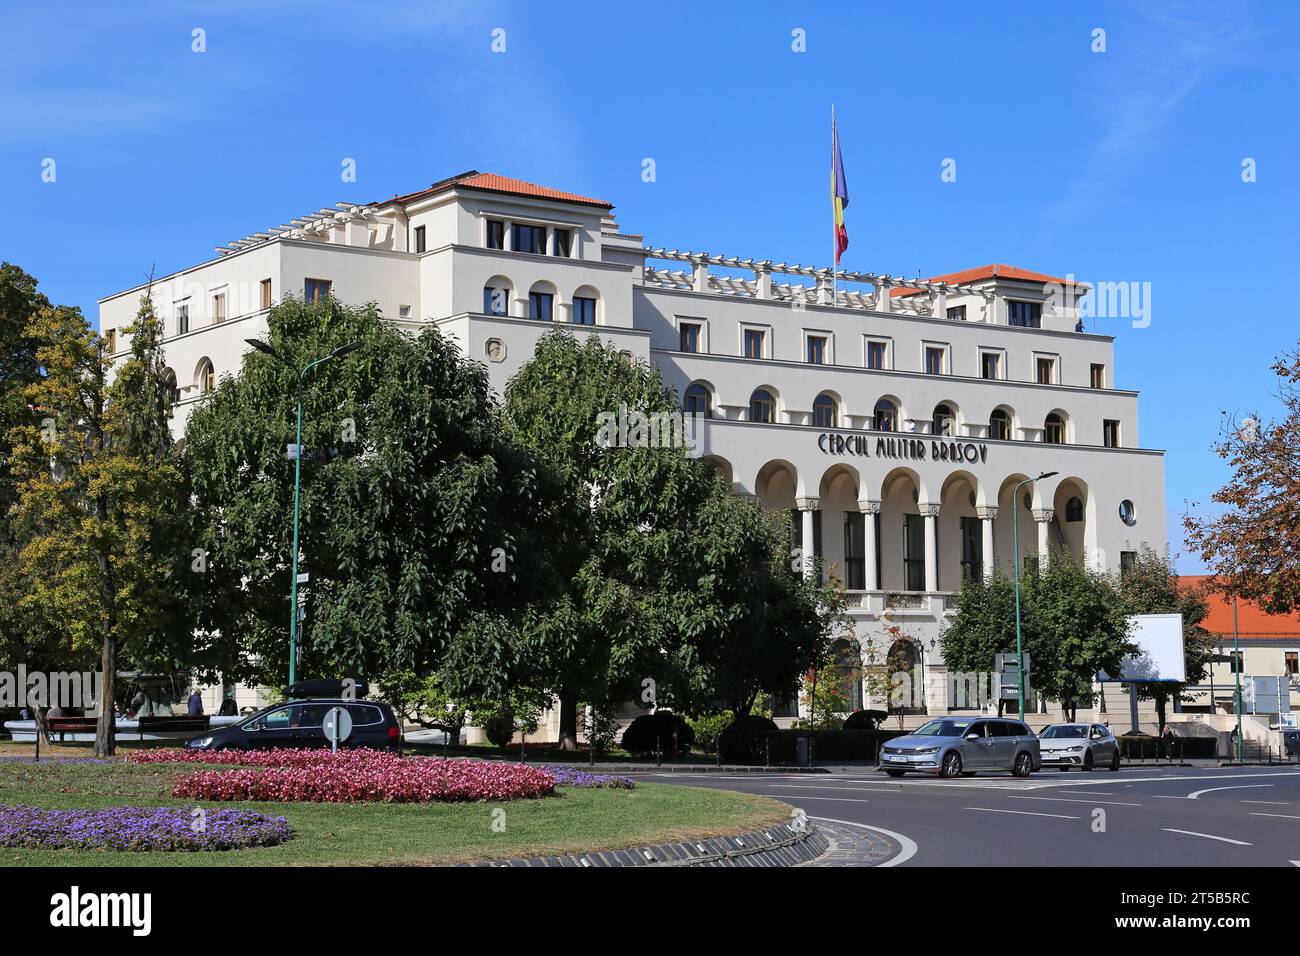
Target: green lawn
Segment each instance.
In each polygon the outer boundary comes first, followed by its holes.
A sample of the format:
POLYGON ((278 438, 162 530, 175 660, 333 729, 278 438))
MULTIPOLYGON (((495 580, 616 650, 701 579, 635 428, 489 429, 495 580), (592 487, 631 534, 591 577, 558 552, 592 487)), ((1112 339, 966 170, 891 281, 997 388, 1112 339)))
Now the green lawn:
MULTIPOLYGON (((236 807, 288 818, 296 837, 283 846, 223 852, 181 853, 131 853, 100 851, 39 851, 0 848, 0 866, 71 865, 75 866, 328 865, 444 864, 480 859, 543 855, 601 848, 622 848, 678 839, 743 832, 789 820, 790 807, 777 801, 745 794, 659 784, 639 784, 634 791, 561 789, 555 797, 506 803, 422 804, 201 803, 206 808, 236 807), (504 809, 505 832, 493 832, 493 809, 504 809)), ((173 777, 194 765, 138 765, 117 761, 104 764, 22 763, 0 760, 0 804, 22 803, 50 808, 99 808, 120 805, 185 805, 168 795, 173 777)))

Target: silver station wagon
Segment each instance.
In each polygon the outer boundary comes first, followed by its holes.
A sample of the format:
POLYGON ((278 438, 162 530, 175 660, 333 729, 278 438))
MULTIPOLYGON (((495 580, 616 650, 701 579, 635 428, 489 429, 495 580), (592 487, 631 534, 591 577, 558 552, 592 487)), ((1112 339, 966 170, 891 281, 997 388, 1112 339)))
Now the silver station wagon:
POLYGON ((1018 777, 1026 777, 1041 767, 1039 739, 1026 725, 1017 720, 987 717, 946 717, 928 721, 910 734, 890 740, 881 749, 879 768, 895 778, 909 772, 935 773, 945 777, 972 776, 981 771, 1009 772, 1018 777))

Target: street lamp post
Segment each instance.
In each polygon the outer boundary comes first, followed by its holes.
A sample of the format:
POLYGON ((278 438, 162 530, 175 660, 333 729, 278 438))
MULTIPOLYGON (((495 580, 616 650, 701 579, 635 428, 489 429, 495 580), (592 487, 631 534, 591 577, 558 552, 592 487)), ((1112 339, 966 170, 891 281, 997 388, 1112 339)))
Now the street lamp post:
POLYGON ((1234 711, 1236 718, 1236 760, 1239 764, 1243 759, 1242 723, 1242 704, 1241 673, 1242 661, 1239 644, 1238 613, 1238 599, 1234 591, 1234 644, 1233 667, 1235 678, 1234 711))
POLYGON ((293 527, 291 562, 291 610, 288 684, 292 686, 296 681, 298 623, 298 577, 300 494, 302 447, 303 394, 307 374, 317 366, 355 350, 362 344, 358 341, 336 348, 325 356, 309 363, 299 371, 286 359, 265 342, 251 338, 244 340, 251 346, 261 352, 270 356, 296 372, 297 388, 296 434, 294 448, 295 469, 294 484, 293 527))
POLYGON ((1053 471, 1041 474, 1034 478, 1028 478, 1018 483, 1013 491, 1012 500, 1013 528, 1013 564, 1015 599, 1015 620, 1018 681, 1018 698, 1019 718, 1022 722, 1025 716, 1024 699, 1023 657, 1022 646, 1020 599, 1020 565, 1021 561, 1018 534, 1019 489, 1027 484, 1055 476, 1058 472, 1053 471))

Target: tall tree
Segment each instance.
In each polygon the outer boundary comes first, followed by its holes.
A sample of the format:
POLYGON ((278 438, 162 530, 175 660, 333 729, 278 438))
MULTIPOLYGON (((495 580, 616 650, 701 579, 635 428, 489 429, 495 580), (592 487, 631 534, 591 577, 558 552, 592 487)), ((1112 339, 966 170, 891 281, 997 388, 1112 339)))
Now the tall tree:
MULTIPOLYGON (((460 675, 500 675, 507 666, 532 686, 544 687, 560 700, 560 746, 576 747, 578 702, 636 698, 688 710, 719 690, 735 702, 752 701, 757 688, 793 686, 824 626, 815 596, 789 571, 786 539, 753 508, 734 497, 710 467, 691 457, 682 436, 680 406, 655 367, 626 358, 597 336, 580 343, 560 330, 541 338, 533 357, 507 385, 503 417, 509 438, 537 464, 539 508, 532 515, 535 546, 545 550, 546 576, 541 597, 531 602, 509 660, 489 669, 473 662, 504 657, 501 641, 483 640, 457 648, 460 675), (779 647, 787 674, 741 672, 736 654, 743 634, 771 649, 779 647), (718 686, 706 689, 705 673, 718 678, 718 686)), ((491 696, 489 686, 463 687, 466 696, 491 696)))
POLYGON ((1300 609, 1300 513, 1300 416, 1300 348, 1280 356, 1272 365, 1282 409, 1279 417, 1265 422, 1258 412, 1239 423, 1228 420, 1214 450, 1232 469, 1228 483, 1213 493, 1211 500, 1216 507, 1211 513, 1195 513, 1195 503, 1184 517, 1188 545, 1215 571, 1214 591, 1253 600, 1269 613, 1285 615, 1300 609))
POLYGON ((531 510, 531 481, 502 440, 483 366, 461 358, 454 344, 432 328, 412 339, 385 322, 374 309, 292 300, 269 312, 270 344, 280 358, 251 351, 238 374, 222 380, 209 402, 194 412, 187 425, 184 463, 194 500, 192 540, 201 561, 188 583, 196 630, 209 673, 269 683, 283 682, 288 670, 294 468, 285 447, 294 441, 299 370, 342 346, 360 341, 360 348, 316 368, 304 381, 299 571, 310 576, 302 589, 302 676, 335 677, 358 673, 373 680, 405 683, 433 675, 458 630, 494 622, 532 578, 530 550, 521 548, 513 529, 515 517, 531 510))
POLYGON ((1136 685, 1140 699, 1155 701, 1159 726, 1165 726, 1168 701, 1175 700, 1188 685, 1200 684, 1207 676, 1210 663, 1216 651, 1216 640, 1201 625, 1209 610, 1204 596, 1198 589, 1181 586, 1166 556, 1147 546, 1142 546, 1132 563, 1118 579, 1117 586, 1127 614, 1181 614, 1183 623, 1185 681, 1180 683, 1159 682, 1136 685))
POLYGON ((26 390, 41 422, 13 430, 22 519, 34 530, 17 555, 19 566, 30 587, 22 606, 49 615, 64 630, 74 651, 90 645, 98 646, 101 672, 100 714, 95 745, 96 755, 111 755, 115 749, 113 698, 119 657, 128 645, 157 646, 177 636, 175 606, 175 520, 183 505, 179 471, 169 457, 166 417, 150 413, 157 407, 157 393, 169 394, 161 376, 158 321, 147 294, 133 324, 123 331, 132 338, 132 350, 110 386, 107 344, 88 327, 78 309, 41 308, 31 324, 44 376, 26 390))

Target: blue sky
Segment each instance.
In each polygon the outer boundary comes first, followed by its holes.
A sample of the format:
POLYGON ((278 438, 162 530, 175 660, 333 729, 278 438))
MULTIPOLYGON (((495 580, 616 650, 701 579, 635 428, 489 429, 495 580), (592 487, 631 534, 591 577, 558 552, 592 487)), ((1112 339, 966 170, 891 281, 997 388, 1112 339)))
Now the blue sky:
POLYGON ((263 2, 7 4, 0 14, 0 182, 11 218, 0 236, 0 256, 35 274, 50 298, 81 306, 93 320, 102 295, 211 257, 211 247, 341 200, 374 201, 470 168, 507 174, 614 201, 621 226, 658 245, 809 263, 827 262, 829 111, 836 103, 850 191, 848 269, 925 276, 996 261, 1097 281, 1151 283, 1151 324, 1105 318, 1090 328, 1116 336, 1116 386, 1141 389, 1141 444, 1165 449, 1169 538, 1182 570, 1200 569, 1181 549, 1184 502, 1205 500, 1226 474, 1210 450, 1223 412, 1272 411, 1270 359, 1300 337, 1293 310, 1300 245, 1297 241, 1300 70, 1293 50, 1300 8, 1290 3, 911 3, 833 4, 747 3, 263 2), (357 183, 340 182, 343 159, 356 160, 357 183), (956 182, 941 182, 941 163, 956 160, 956 182), (206 53, 191 52, 194 29, 206 31, 206 53), (56 182, 41 182, 44 159, 56 160, 56 182), (505 53, 492 53, 492 30, 505 30, 505 53), (1241 181, 1245 158, 1256 162, 1257 182, 1241 181), (644 159, 655 160, 656 182, 641 181, 644 159), (804 30, 806 52, 792 50, 794 30, 804 30), (1105 53, 1091 50, 1098 28, 1105 30, 1105 53))

